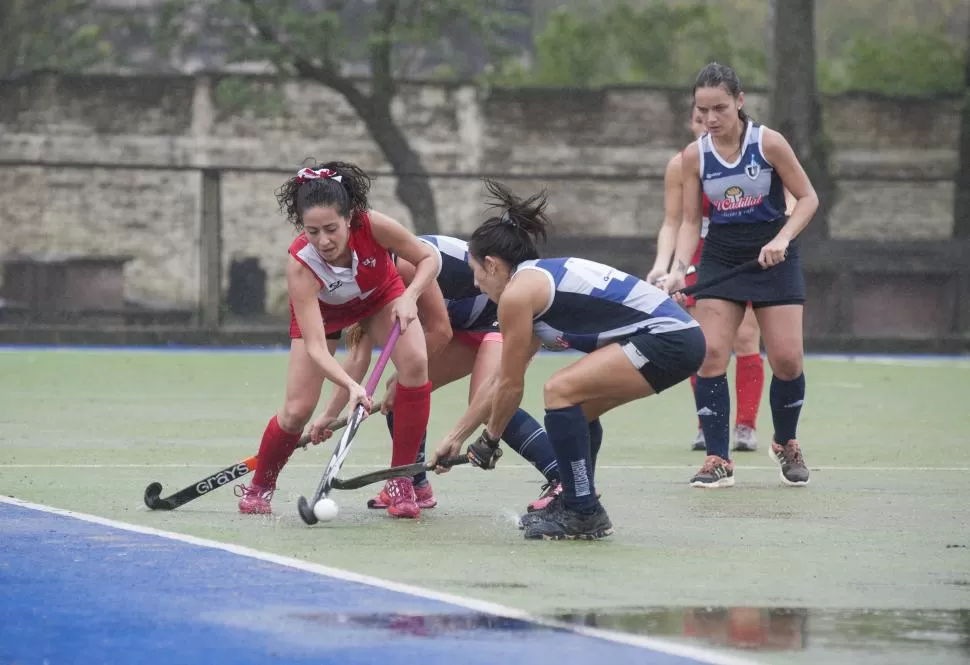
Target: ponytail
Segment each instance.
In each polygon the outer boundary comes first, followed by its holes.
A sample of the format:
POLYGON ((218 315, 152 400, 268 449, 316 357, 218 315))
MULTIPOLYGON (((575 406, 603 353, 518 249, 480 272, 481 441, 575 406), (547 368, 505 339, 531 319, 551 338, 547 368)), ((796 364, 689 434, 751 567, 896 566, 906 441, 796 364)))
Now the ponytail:
POLYGON ((547 228, 550 223, 544 214, 548 199, 544 191, 534 194, 523 201, 498 182, 486 179, 485 184, 490 196, 489 203, 491 207, 502 209, 501 215, 490 217, 473 233, 469 242, 469 253, 479 261, 483 261, 486 256, 494 256, 513 266, 527 260, 538 259, 539 255, 536 244, 540 238, 544 242, 547 238, 547 228))

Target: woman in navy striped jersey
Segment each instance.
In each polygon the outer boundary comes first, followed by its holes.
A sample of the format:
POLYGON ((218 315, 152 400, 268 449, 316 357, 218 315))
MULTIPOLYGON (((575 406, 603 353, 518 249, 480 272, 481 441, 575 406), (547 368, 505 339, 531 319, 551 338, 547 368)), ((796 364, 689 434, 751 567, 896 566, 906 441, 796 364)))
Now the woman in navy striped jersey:
POLYGON ((734 484, 733 463, 729 459, 729 427, 730 401, 726 372, 736 331, 749 301, 758 319, 772 372, 769 397, 775 431, 769 454, 780 465, 782 482, 793 487, 808 484, 809 476, 795 432, 805 394, 803 367, 803 308, 805 289, 797 238, 816 212, 818 201, 814 188, 785 137, 749 119, 743 109, 744 97, 738 77, 732 68, 712 62, 701 70, 694 85, 694 106, 702 116, 707 132, 683 151, 683 181, 684 220, 678 236, 673 268, 664 286, 670 293, 684 286, 684 275, 700 238, 702 193, 711 203, 709 226, 698 270, 698 281, 704 281, 755 258, 764 269, 740 275, 698 294, 695 314, 707 341, 707 355, 698 373, 695 400, 707 447, 707 458, 690 483, 698 487, 726 487, 734 484), (790 215, 786 215, 785 188, 796 198, 790 215))

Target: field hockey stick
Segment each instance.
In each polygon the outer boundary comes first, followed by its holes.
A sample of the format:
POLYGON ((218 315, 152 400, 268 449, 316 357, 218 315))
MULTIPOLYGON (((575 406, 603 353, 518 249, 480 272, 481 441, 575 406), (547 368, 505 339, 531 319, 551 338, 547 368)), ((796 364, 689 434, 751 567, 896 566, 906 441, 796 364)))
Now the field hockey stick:
POLYGON ((685 287, 676 291, 670 295, 679 294, 688 296, 707 289, 737 276, 743 273, 751 272, 761 269, 761 265, 757 259, 753 259, 702 282, 698 282, 690 286, 685 287))
MULTIPOLYGON (((312 502, 308 502, 304 496, 300 496, 298 502, 298 511, 305 524, 312 525, 317 523, 318 519, 314 513, 313 508, 320 499, 328 495, 333 481, 339 472, 340 468, 349 452, 352 441, 364 417, 364 407, 359 404, 353 411, 348 426, 334 450, 329 462, 318 486, 312 497, 312 502)), ((396 321, 370 376, 365 387, 366 394, 369 398, 376 389, 392 351, 401 334, 400 323, 396 321)))
POLYGON ((422 472, 432 471, 439 466, 449 468, 468 463, 469 459, 465 455, 442 459, 436 464, 422 462, 392 467, 345 479, 334 478, 330 487, 335 490, 352 490, 361 488, 374 483, 388 480, 395 477, 410 477, 422 472))
MULTIPOLYGON (((175 509, 229 483, 243 477, 255 469, 258 457, 254 455, 229 466, 169 496, 164 498, 160 496, 162 489, 161 483, 153 482, 146 487, 144 495, 144 502, 149 509, 166 511, 175 509)), ((348 424, 348 416, 343 416, 332 422, 328 428, 334 431, 340 430, 348 424)), ((298 446, 305 449, 311 441, 309 434, 305 434, 299 439, 298 446)), ((382 403, 378 402, 373 405, 371 413, 379 411, 382 403)))

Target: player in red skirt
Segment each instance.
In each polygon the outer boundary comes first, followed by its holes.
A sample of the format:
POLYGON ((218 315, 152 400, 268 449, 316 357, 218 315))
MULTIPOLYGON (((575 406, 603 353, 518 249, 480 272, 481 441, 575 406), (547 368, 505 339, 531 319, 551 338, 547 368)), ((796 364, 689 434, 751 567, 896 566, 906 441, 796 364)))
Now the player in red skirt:
MULTIPOLYGON (((351 410, 359 404, 371 407, 365 389, 347 373, 333 356, 340 330, 360 321, 372 338, 386 341, 396 320, 403 331, 390 357, 398 373, 397 402, 399 415, 394 424, 391 466, 413 463, 427 425, 430 409, 430 393, 425 336, 417 316, 416 300, 435 279, 438 264, 433 250, 395 220, 369 208, 367 197, 371 180, 359 167, 339 161, 301 170, 281 187, 276 196, 281 209, 300 233, 288 249, 287 282, 291 316, 290 331, 291 340, 285 401, 281 409, 270 420, 261 439, 252 485, 241 487, 239 509, 241 513, 264 514, 272 512, 270 503, 278 475, 295 448, 318 403, 325 378, 349 392, 351 410), (415 266, 415 277, 406 288, 394 266, 389 251, 407 259, 415 266)), ((387 482, 388 513, 395 517, 414 518, 420 515, 411 478, 395 478, 387 482)))

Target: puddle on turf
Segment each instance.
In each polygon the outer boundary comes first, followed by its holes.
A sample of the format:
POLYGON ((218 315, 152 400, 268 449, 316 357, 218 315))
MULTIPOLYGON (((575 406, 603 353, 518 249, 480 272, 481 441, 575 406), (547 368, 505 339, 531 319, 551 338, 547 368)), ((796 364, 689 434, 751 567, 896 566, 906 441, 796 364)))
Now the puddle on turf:
MULTIPOLYGON (((693 643, 715 649, 720 647, 765 652, 803 652, 826 659, 826 654, 840 654, 833 662, 854 662, 852 653, 878 661, 878 654, 911 655, 914 663, 929 655, 952 657, 957 663, 970 658, 970 610, 821 610, 798 608, 650 608, 558 613, 546 617, 562 623, 693 643)), ((288 619, 330 629, 387 631, 401 636, 422 638, 461 637, 474 633, 509 634, 556 629, 522 620, 477 613, 438 614, 307 612, 287 613, 288 619)))
POLYGON ((562 622, 622 632, 700 642, 704 645, 761 651, 863 651, 871 653, 886 649, 895 652, 911 649, 914 654, 929 650, 963 654, 970 660, 970 610, 945 611, 931 610, 822 610, 798 608, 653 608, 557 614, 551 617, 562 622))

